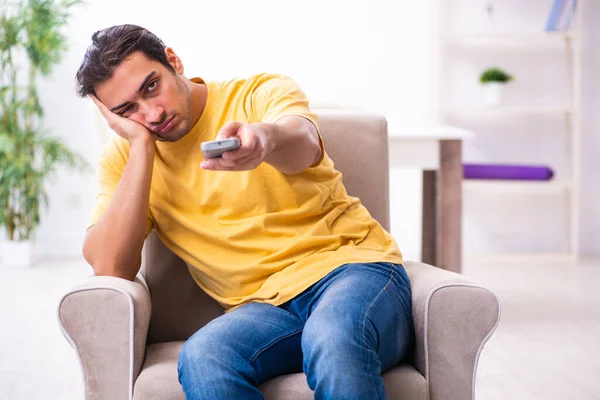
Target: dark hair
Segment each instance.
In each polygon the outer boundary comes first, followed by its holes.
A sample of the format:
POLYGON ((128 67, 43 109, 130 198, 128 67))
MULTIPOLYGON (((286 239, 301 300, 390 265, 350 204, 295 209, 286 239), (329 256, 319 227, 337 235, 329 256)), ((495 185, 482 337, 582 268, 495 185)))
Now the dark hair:
POLYGON ((164 51, 166 47, 160 38, 144 28, 135 25, 128 24, 111 27, 98 31, 92 35, 92 44, 88 48, 76 75, 77 85, 77 93, 81 98, 94 93, 96 86, 111 78, 116 67, 131 54, 138 51, 143 52, 148 58, 158 61, 174 72, 174 68, 169 64, 164 51))

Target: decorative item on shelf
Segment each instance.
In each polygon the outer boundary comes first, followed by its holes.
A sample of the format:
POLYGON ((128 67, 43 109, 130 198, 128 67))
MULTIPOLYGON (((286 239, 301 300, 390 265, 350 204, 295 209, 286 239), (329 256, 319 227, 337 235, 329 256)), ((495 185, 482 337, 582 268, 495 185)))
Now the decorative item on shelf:
POLYGON ((547 181, 552 179, 554 175, 553 171, 549 166, 531 165, 500 164, 466 163, 463 166, 463 173, 464 179, 484 179, 489 180, 493 179, 504 180, 528 180, 547 181))
POLYGON ((496 4, 499 0, 483 0, 483 7, 484 15, 481 26, 481 31, 485 33, 493 32, 498 30, 497 22, 495 18, 496 4))
POLYGON ((554 31, 565 32, 570 29, 570 25, 573 19, 577 3, 577 0, 554 0, 554 1, 546 22, 545 31, 550 32, 554 31))
POLYGON ((4 266, 26 267, 32 265, 33 238, 40 221, 40 206, 48 204, 45 185, 61 166, 80 170, 85 169, 87 165, 81 156, 77 155, 58 139, 47 135, 42 125, 43 110, 38 97, 38 76, 48 76, 60 61, 67 47, 66 38, 60 31, 68 23, 69 10, 79 0, 22 0, 3 3, 0 12, 0 226, 0 232, 6 239, 0 242, 0 263, 4 266))
POLYGON ((483 86, 483 93, 484 105, 487 107, 497 107, 503 104, 504 90, 504 86, 509 82, 513 80, 513 76, 508 74, 498 67, 493 67, 485 70, 480 77, 480 82, 483 86))

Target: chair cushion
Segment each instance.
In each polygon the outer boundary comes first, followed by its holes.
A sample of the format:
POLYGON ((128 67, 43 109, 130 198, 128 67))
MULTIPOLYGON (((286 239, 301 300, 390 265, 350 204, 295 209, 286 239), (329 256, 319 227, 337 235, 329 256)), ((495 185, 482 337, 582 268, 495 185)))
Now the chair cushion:
MULTIPOLYGON (((142 370, 135 383, 133 400, 186 400, 178 381, 177 372, 178 356, 184 341, 153 344, 147 347, 145 360, 142 370)), ((427 383, 423 376, 411 366, 406 364, 397 366, 383 374, 387 398, 391 400, 397 399, 408 400, 428 400, 428 394, 427 383)), ((290 374, 271 379, 259 387, 267 400, 308 400, 313 399, 313 393, 309 388, 304 374, 290 374)))

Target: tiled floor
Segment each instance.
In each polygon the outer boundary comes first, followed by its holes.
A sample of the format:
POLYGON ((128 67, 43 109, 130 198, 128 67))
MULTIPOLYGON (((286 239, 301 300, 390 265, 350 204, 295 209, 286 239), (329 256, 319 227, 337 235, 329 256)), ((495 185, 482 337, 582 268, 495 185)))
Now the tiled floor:
MULTIPOLYGON (((501 299, 503 310, 500 326, 482 353, 477 380, 477 398, 487 400, 509 399, 514 400, 540 399, 549 400, 575 399, 580 400, 600 399, 600 262, 589 262, 576 265, 542 264, 478 265, 468 266, 465 272, 496 292, 501 299)), ((62 294, 92 271, 80 261, 47 263, 28 270, 10 270, 0 268, 0 400, 82 400, 82 386, 78 363, 73 352, 62 335, 56 322, 56 305, 62 294)))
POLYGON ((517 399, 521 400, 536 399, 572 399, 587 400, 600 399, 600 262, 589 262, 576 265, 552 264, 528 264, 476 266, 468 267, 466 272, 482 284, 494 290, 501 299, 502 315, 499 327, 486 346, 482 354, 477 377, 477 394, 479 399, 517 399))
POLYGON ((0 400, 74 400, 83 399, 82 388, 82 380, 78 362, 73 351, 62 335, 57 323, 57 304, 63 293, 93 271, 82 261, 48 263, 26 270, 0 269, 0 400))

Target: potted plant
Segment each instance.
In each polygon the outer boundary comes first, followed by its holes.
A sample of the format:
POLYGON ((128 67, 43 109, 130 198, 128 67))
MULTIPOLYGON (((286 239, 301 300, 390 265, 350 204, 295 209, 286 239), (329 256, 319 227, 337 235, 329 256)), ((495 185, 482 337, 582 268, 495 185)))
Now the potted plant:
POLYGON ((43 111, 37 94, 37 81, 39 76, 48 76, 55 65, 59 63, 66 49, 66 39, 60 31, 69 18, 69 9, 80 1, 24 0, 18 1, 2 2, 0 10, 0 236, 6 236, 0 243, 0 264, 14 266, 29 266, 32 262, 32 240, 40 220, 40 207, 49 203, 44 185, 56 172, 59 167, 81 168, 86 166, 83 158, 72 151, 58 139, 47 135, 42 126, 43 111))
POLYGON ((498 67, 492 67, 494 68, 489 68, 482 72, 480 78, 480 82, 483 86, 483 92, 484 104, 489 107, 495 107, 499 106, 503 103, 504 91, 504 86, 509 82, 513 80, 513 77, 498 67))

